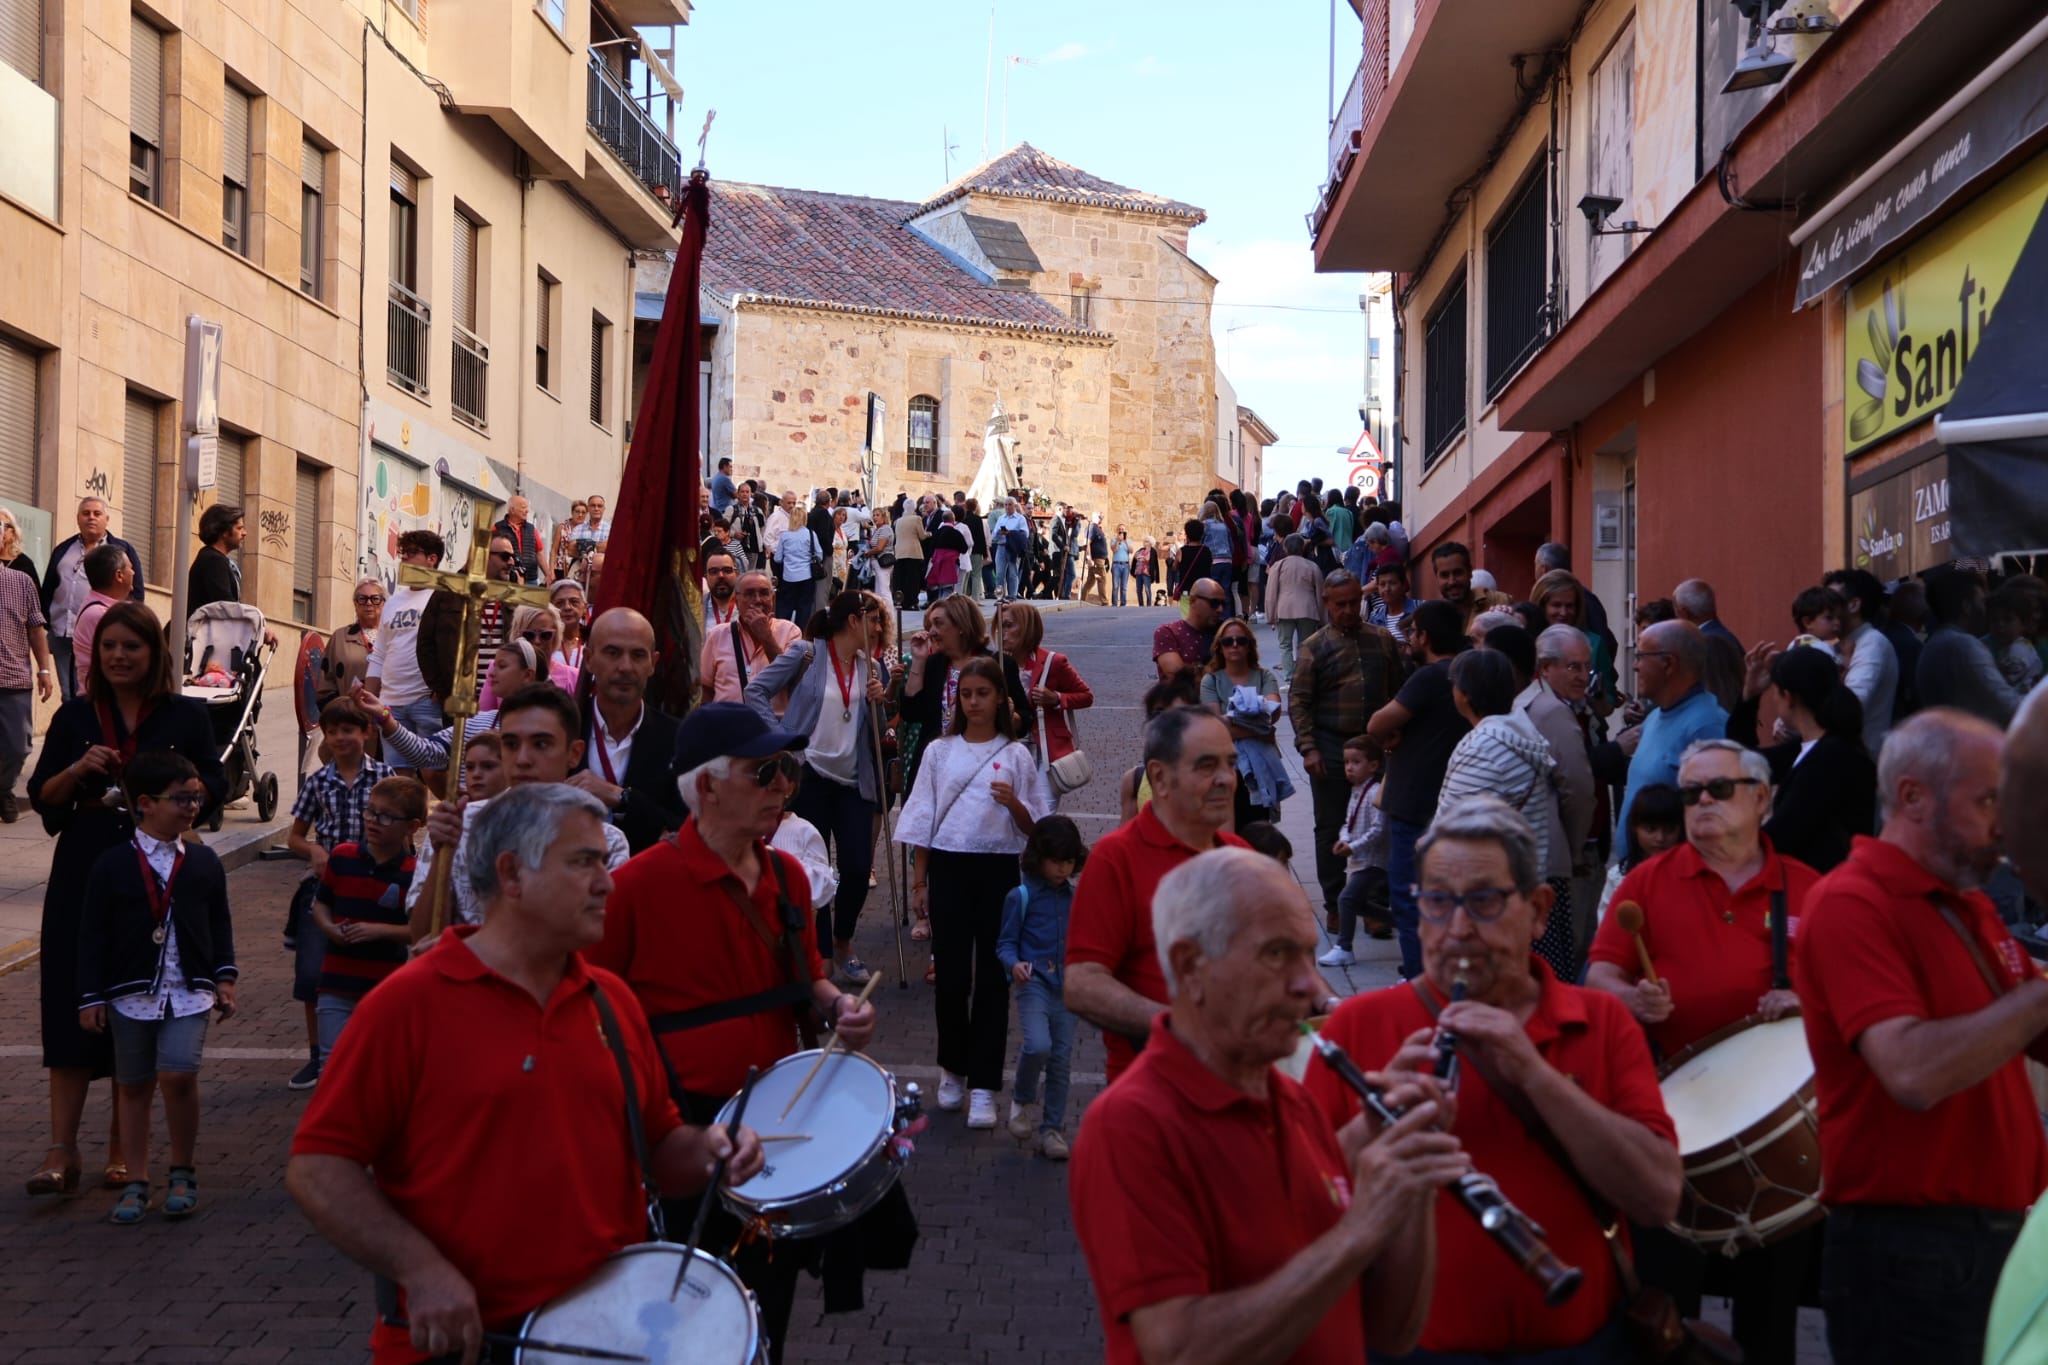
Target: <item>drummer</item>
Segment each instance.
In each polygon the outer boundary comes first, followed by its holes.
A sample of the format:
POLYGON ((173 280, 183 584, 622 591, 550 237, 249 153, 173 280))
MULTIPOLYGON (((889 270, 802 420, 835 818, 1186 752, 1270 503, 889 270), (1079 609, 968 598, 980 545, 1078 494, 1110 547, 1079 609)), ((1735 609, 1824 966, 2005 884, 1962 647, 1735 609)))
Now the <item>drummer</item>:
MULTIPOLYGON (((1679 762, 1679 792, 1684 811, 1686 842, 1636 867, 1621 883, 1593 942, 1585 985, 1617 996, 1642 1021, 1659 1054, 1666 1059, 1744 1018, 1776 1019, 1797 1008, 1797 996, 1773 983, 1771 912, 1781 899, 1787 919, 1789 963, 1791 932, 1819 875, 1807 865, 1778 853, 1761 829, 1773 805, 1769 766, 1762 755, 1727 739, 1708 739, 1691 744, 1679 762), (1612 907, 1633 901, 1643 912, 1642 936, 1658 980, 1644 978, 1639 950, 1612 907)), ((1792 1364, 1796 1356, 1800 1289, 1818 1252, 1818 1229, 1803 1231, 1733 1258, 1704 1256, 1696 1246, 1660 1228, 1644 1228, 1636 1240, 1644 1279, 1671 1292, 1687 1316, 1697 1315, 1703 1288, 1732 1296, 1734 1334, 1752 1365, 1792 1364)))
MULTIPOLYGON (((1431 1071, 1435 1064, 1436 1015, 1458 1037, 1455 1137, 1504 1196, 1542 1226, 1557 1257, 1586 1276, 1575 1296, 1556 1308, 1545 1307, 1537 1282, 1517 1272, 1496 1243, 1449 1197, 1436 1199, 1437 1292, 1412 1361, 1568 1361, 1575 1365, 1620 1365, 1634 1359, 1617 1316, 1623 1301, 1621 1275, 1585 1186, 1634 1223, 1659 1225, 1677 1212, 1681 1166, 1643 1031, 1611 995, 1559 982, 1532 949, 1552 908, 1532 829, 1513 808, 1492 797, 1471 797, 1441 809, 1416 846, 1423 976, 1401 986, 1355 995, 1339 1007, 1322 1031, 1366 1067, 1383 1064, 1391 1074, 1431 1071), (1549 1148, 1527 1126, 1537 1121, 1553 1138, 1549 1148), (1466 998, 1447 1003, 1461 981, 1466 998)), ((1358 1101, 1320 1060, 1309 1062, 1308 1089, 1340 1123, 1358 1111, 1358 1101)))
POLYGON ((641 1008, 617 976, 585 964, 580 952, 596 941, 612 879, 605 866, 605 809, 595 799, 562 784, 514 787, 473 818, 458 871, 488 910, 483 927, 459 926, 381 985, 356 1011, 293 1138, 286 1186, 317 1230, 379 1279, 379 1320, 370 1338, 376 1365, 478 1359, 484 1333, 514 1333, 527 1313, 586 1280, 612 1252, 648 1238, 647 1213, 628 1129, 629 1097, 602 1022, 598 993, 616 1016, 656 1185, 670 1195, 702 1190, 717 1158, 732 1154, 729 1182, 742 1183, 763 1166, 756 1134, 742 1127, 736 1150, 722 1130, 686 1126, 668 1096, 658 1052, 641 1008))
MULTIPOLYGON (((807 877, 797 860, 768 846, 797 775, 802 733, 774 729, 744 704, 710 703, 694 707, 679 728, 670 770, 690 815, 679 830, 630 860, 619 872, 604 915, 603 938, 588 959, 622 976, 650 1016, 686 1117, 705 1123, 741 1088, 749 1067, 765 1069, 806 1045, 805 1035, 835 1029, 849 1050, 864 1049, 875 1033, 876 1011, 835 986, 818 953, 807 877)), ((733 1266, 757 1297, 773 1361, 780 1362, 799 1274, 816 1245, 753 1238, 738 1255, 733 1266)), ((704 1244, 729 1247, 742 1232, 737 1220, 715 1207, 704 1244)), ((694 1201, 668 1209, 671 1223, 694 1216, 694 1201)))

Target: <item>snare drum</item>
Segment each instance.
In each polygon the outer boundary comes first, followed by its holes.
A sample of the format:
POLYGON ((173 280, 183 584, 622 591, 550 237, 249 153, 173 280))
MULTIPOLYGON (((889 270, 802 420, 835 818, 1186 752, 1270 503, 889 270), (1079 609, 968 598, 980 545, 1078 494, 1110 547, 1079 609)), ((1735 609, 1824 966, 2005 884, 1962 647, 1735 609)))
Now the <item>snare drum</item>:
MULTIPOLYGON (((765 1167, 741 1186, 720 1188, 720 1198, 744 1222, 760 1221, 772 1236, 801 1238, 819 1236, 846 1226, 876 1204, 896 1181, 904 1161, 894 1135, 917 1117, 919 1110, 915 1085, 900 1102, 893 1075, 862 1054, 834 1051, 784 1118, 783 1112, 820 1056, 816 1049, 784 1057, 758 1076, 747 1108, 746 1125, 764 1136, 797 1135, 807 1140, 764 1143, 765 1167)), ((715 1122, 730 1124, 737 1098, 723 1106, 715 1122)))
POLYGON ((1685 1179, 1680 1211, 1670 1230, 1704 1249, 1730 1256, 1779 1240, 1822 1219, 1820 1150, 1812 1062, 1802 1022, 1796 1015, 1767 1022, 1753 1016, 1718 1030, 1671 1057, 1660 1070, 1662 1095, 1677 1132, 1685 1179))
MULTIPOLYGON (((559 1345, 587 1347, 646 1357, 651 1365, 764 1365, 769 1357, 753 1295, 730 1268, 706 1252, 698 1250, 680 1294, 672 1302, 670 1296, 685 1247, 656 1241, 629 1246, 613 1254, 587 1281, 528 1315, 520 1335, 559 1345)), ((514 1357, 516 1365, 581 1365, 580 1359, 541 1349, 521 1347, 514 1357)))

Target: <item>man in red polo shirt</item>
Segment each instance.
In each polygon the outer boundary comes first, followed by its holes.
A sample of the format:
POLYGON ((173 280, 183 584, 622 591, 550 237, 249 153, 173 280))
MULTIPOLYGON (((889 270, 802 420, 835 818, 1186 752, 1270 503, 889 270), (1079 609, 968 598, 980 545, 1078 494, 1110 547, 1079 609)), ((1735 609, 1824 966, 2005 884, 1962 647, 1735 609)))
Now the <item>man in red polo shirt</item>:
MULTIPOLYGON (((1340 1007, 1322 1030, 1364 1066, 1385 1064, 1390 1074, 1431 1071, 1436 1010, 1460 1043, 1454 1133, 1478 1170, 1544 1229, 1559 1259, 1585 1272, 1580 1290, 1560 1307, 1545 1307, 1539 1282, 1522 1274, 1468 1212, 1446 1196, 1436 1199, 1437 1270, 1444 1285, 1420 1335, 1423 1350, 1509 1363, 1554 1350, 1577 1365, 1615 1365, 1634 1359, 1615 1319, 1623 1295, 1618 1268, 1581 1181, 1632 1223, 1658 1226, 1677 1212, 1682 1176, 1675 1138, 1641 1028, 1614 996, 1558 982, 1532 950, 1552 905, 1530 826, 1511 808, 1491 797, 1474 797, 1442 809, 1417 845, 1419 926, 1424 975, 1406 985, 1355 996, 1340 1007), (1568 1170, 1533 1137, 1500 1089, 1509 1087, 1547 1128, 1572 1164, 1568 1170), (1467 998, 1445 1004, 1462 977, 1467 998)), ((1357 1099, 1319 1059, 1310 1061, 1307 1088, 1339 1120, 1357 1112, 1357 1099)))
POLYGON ((514 1332, 527 1313, 588 1279, 613 1251, 648 1238, 642 1183, 627 1132, 628 1090, 608 1043, 598 991, 618 1022, 656 1186, 673 1194, 701 1190, 716 1159, 731 1153, 730 1183, 743 1183, 762 1167, 759 1139, 742 1127, 736 1150, 723 1131, 686 1127, 669 1099, 653 1038, 639 1007, 618 977, 584 964, 579 953, 598 939, 610 886, 601 803, 561 784, 513 788, 475 817, 459 870, 489 909, 482 928, 458 927, 372 992, 353 1015, 293 1140, 286 1185, 314 1226, 341 1250, 399 1291, 392 1319, 381 1316, 371 1336, 377 1365, 402 1365, 442 1356, 474 1362, 485 1332, 514 1332), (536 834, 546 838, 538 864, 528 862, 536 834))
MULTIPOLYGON (((1635 902, 1643 911, 1642 936, 1659 979, 1653 984, 1642 975, 1639 951, 1611 910, 1596 934, 1585 985, 1617 996, 1644 1024, 1657 1048, 1666 1059, 1722 1028, 1753 1015, 1775 1020, 1797 1007, 1797 995, 1775 981, 1770 916, 1780 901, 1786 918, 1788 964, 1797 926, 1818 872, 1777 852, 1761 829, 1773 806, 1769 765, 1762 755, 1725 738, 1696 741, 1679 760, 1679 785, 1687 841, 1631 871, 1615 893, 1614 903, 1635 902)), ((1810 1228, 1730 1258, 1708 1258, 1696 1245, 1661 1228, 1638 1228, 1636 1247, 1644 1280, 1670 1291, 1686 1316, 1696 1316, 1708 1286, 1733 1298, 1733 1335, 1753 1365, 1795 1360, 1801 1291, 1819 1251, 1819 1228, 1810 1228)))
POLYGON ((1990 1300, 2027 1208, 2048 1186, 2048 1147, 2024 1067, 2024 1056, 2048 1062, 2048 987, 1980 889, 2000 860, 1999 766, 2003 737, 1993 726, 1957 711, 1936 708, 1916 716, 1889 734, 1879 761, 1879 792, 1885 814, 1879 837, 1856 839, 1849 859, 1823 878, 1809 898, 1795 971, 1815 1066, 1827 1218, 1822 1293, 1832 1356, 1859 1365, 1980 1361, 1990 1300))
POLYGON ((1064 998, 1069 1009, 1105 1029, 1108 1078, 1113 1081, 1131 1064, 1169 998, 1152 933, 1151 899, 1163 876, 1202 852, 1220 846, 1247 847, 1228 827, 1234 818, 1235 744, 1221 718, 1200 709, 1175 707, 1153 718, 1146 726, 1143 759, 1153 798, 1135 819, 1098 840, 1077 886, 1070 917, 1064 998))
POLYGON ((1272 1065, 1291 1053, 1323 987, 1313 960, 1320 941, 1305 893, 1282 866, 1249 850, 1226 847, 1193 858, 1160 881, 1150 912, 1166 957, 1170 1006, 1153 1021, 1148 1047, 1119 1081, 1089 1106, 1074 1153, 1070 1197, 1075 1226, 1100 1303, 1110 1365, 1189 1358, 1322 1365, 1360 1365, 1368 1350, 1397 1356, 1411 1348, 1430 1302, 1434 1228, 1424 1213, 1436 1189, 1470 1170, 1455 1138, 1431 1126, 1451 1111, 1433 1078, 1409 1077, 1390 1088, 1389 1099, 1410 1112, 1376 1135, 1361 1118, 1335 1131, 1323 1107, 1272 1065))
MULTIPOLYGON (((834 985, 817 951, 808 878, 795 858, 768 847, 800 769, 791 751, 805 746, 804 734, 774 729, 744 704, 710 703, 695 707, 680 725, 670 768, 691 814, 677 833, 658 842, 620 868, 605 914, 602 941, 588 953, 591 963, 620 974, 649 1016, 687 1115, 706 1122, 742 1086, 748 1067, 766 1068, 803 1047, 799 1024, 836 1028, 846 1045, 858 1051, 874 1037, 875 1011, 834 985)), ((773 1360, 779 1362, 804 1254, 803 1245, 754 1239, 734 1258, 735 1269, 758 1297, 773 1360)), ((705 1245, 731 1246, 743 1229, 724 1209, 714 1205, 705 1245)), ((670 1222, 695 1216, 695 1201, 669 1207, 670 1222)))

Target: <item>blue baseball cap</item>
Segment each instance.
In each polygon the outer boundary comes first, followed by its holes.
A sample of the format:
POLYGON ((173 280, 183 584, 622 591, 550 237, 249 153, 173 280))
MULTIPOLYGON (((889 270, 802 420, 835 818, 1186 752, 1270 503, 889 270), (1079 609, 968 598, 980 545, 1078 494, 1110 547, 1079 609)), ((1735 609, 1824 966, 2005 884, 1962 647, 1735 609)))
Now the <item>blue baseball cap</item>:
POLYGON ((695 706, 680 724, 670 766, 671 777, 677 777, 720 757, 762 758, 775 753, 805 748, 809 738, 804 732, 774 728, 749 707, 740 703, 716 702, 695 706))

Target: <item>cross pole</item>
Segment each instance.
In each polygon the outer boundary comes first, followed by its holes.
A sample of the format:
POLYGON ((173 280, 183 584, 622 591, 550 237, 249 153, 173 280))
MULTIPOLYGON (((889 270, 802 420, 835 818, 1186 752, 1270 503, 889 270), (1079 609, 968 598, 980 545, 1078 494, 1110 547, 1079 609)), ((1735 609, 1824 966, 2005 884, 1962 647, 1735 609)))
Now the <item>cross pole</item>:
MULTIPOLYGON (((452 728, 449 763, 451 800, 460 782, 468 721, 478 713, 477 667, 484 603, 492 600, 509 608, 519 605, 550 606, 550 598, 543 588, 493 580, 489 576, 489 546, 495 535, 489 524, 478 525, 465 571, 445 571, 417 565, 402 565, 398 577, 400 585, 452 592, 463 598, 452 691, 443 708, 452 728)), ((454 846, 436 847, 425 894, 430 904, 430 935, 438 935, 446 927, 450 912, 454 846)))

